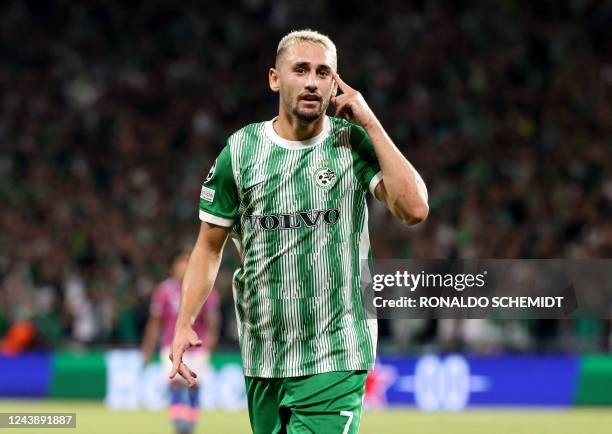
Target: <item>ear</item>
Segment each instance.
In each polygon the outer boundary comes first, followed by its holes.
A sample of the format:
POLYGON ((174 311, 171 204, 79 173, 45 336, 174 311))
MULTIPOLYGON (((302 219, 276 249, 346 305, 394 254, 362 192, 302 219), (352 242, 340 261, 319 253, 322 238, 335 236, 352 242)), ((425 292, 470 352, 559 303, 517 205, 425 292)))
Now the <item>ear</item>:
POLYGON ((279 88, 280 88, 278 81, 278 71, 274 68, 270 68, 269 71, 269 84, 270 88, 274 93, 279 92, 279 88))

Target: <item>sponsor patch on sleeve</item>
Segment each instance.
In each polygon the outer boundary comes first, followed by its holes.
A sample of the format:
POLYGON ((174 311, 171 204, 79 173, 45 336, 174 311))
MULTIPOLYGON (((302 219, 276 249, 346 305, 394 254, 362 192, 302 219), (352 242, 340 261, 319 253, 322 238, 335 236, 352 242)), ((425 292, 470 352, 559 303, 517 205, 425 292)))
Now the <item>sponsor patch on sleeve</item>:
POLYGON ((204 186, 202 186, 200 197, 200 198, 205 200, 209 202, 213 202, 215 192, 216 191, 212 189, 204 186))

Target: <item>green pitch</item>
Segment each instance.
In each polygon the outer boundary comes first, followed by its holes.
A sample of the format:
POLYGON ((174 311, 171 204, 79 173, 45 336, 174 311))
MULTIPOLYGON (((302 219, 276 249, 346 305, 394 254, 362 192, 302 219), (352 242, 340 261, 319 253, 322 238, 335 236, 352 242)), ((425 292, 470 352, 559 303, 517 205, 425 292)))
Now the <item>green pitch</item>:
MULTIPOLYGON (((565 411, 525 410, 482 410, 457 413, 424 413, 403 410, 383 411, 365 411, 360 434, 404 433, 411 434, 552 434, 610 434, 612 425, 612 409, 602 408, 600 409, 580 409, 565 411)), ((15 429, 0 428, 0 433, 81 434, 173 434, 165 412, 135 411, 109 411, 100 402, 72 401, 13 401, 0 401, 0 412, 73 412, 77 414, 77 429, 41 429, 37 428, 15 429)), ((228 412, 217 411, 203 413, 197 434, 241 434, 250 433, 247 412, 228 412)))

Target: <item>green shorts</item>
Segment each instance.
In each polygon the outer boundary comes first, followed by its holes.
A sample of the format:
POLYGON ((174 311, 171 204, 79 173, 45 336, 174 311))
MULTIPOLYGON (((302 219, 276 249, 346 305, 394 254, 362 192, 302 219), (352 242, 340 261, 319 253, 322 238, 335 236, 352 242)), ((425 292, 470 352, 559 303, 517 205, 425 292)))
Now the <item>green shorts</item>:
POLYGON ((299 377, 278 378, 245 377, 250 421, 254 434, 306 433, 325 434, 353 434, 358 432, 360 423, 367 371, 339 371, 299 377))

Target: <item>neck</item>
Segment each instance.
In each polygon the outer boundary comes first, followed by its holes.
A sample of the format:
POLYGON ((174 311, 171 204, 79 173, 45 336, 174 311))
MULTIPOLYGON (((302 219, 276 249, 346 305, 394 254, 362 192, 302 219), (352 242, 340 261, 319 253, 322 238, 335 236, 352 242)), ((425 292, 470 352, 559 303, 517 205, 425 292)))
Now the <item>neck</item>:
POLYGON ((303 141, 316 136, 322 131, 324 124, 325 116, 324 114, 312 122, 305 123, 301 122, 293 116, 281 109, 277 118, 273 123, 273 128, 278 135, 284 139, 294 141, 303 141))

